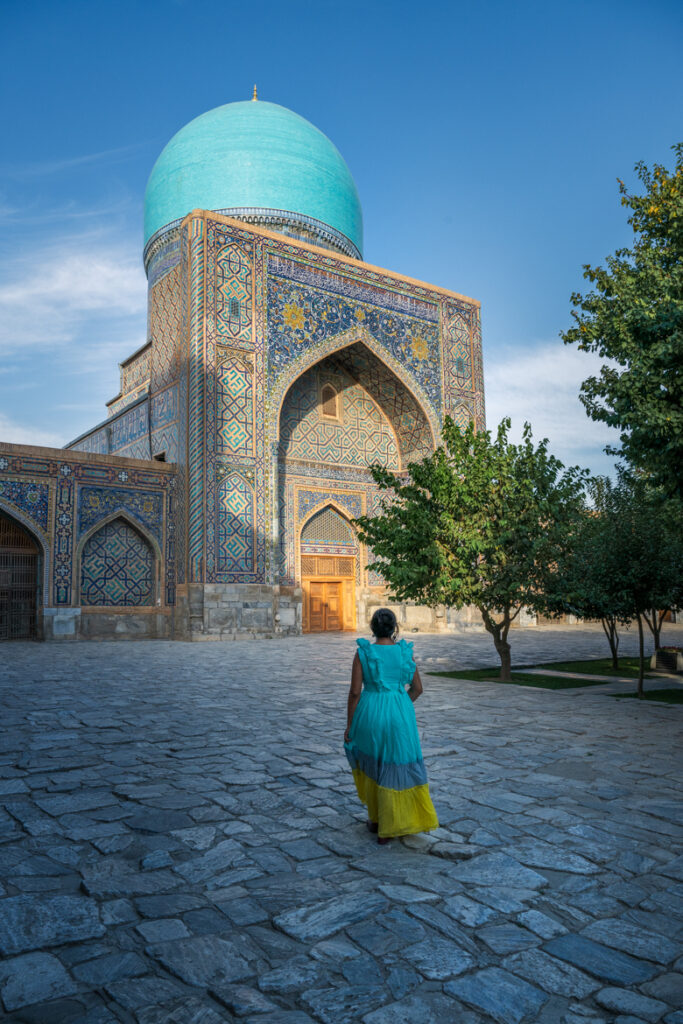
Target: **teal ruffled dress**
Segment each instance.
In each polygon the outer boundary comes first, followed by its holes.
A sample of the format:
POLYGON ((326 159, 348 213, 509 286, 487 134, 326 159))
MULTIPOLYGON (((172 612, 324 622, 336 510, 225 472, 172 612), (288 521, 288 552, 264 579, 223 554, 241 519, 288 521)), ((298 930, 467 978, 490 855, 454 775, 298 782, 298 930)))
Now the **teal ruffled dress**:
POLYGON ((366 639, 358 639, 357 644, 363 675, 363 689, 353 717, 345 750, 351 767, 359 798, 367 806, 369 819, 378 824, 378 836, 383 837, 399 836, 438 828, 438 820, 430 797, 413 704, 405 688, 411 684, 416 668, 412 653, 413 644, 402 639, 396 644, 372 644, 366 639))

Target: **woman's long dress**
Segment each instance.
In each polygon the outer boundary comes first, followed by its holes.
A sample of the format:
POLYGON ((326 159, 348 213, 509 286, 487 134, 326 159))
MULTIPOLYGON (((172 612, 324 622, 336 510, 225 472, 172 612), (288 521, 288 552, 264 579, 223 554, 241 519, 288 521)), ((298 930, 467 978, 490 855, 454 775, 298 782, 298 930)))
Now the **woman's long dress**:
POLYGON ((412 653, 412 643, 403 640, 395 644, 371 644, 367 639, 358 639, 358 651, 363 673, 363 689, 353 717, 345 750, 352 769, 359 798, 367 807, 369 819, 378 824, 378 836, 383 837, 400 836, 438 828, 438 820, 430 797, 413 704, 405 688, 411 683, 416 668, 412 653))

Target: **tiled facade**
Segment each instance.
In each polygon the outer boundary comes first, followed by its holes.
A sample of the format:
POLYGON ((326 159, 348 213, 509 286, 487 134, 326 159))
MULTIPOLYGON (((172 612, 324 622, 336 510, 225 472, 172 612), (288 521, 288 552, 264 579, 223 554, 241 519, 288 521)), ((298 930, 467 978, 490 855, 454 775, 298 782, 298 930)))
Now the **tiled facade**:
POLYGON ((155 608, 155 635, 204 637, 299 631, 301 627, 302 554, 354 555, 358 620, 383 597, 382 578, 366 571, 367 554, 357 542, 349 520, 378 507, 379 497, 368 468, 375 461, 399 471, 434 449, 445 414, 484 426, 484 410, 479 303, 388 272, 343 255, 211 213, 195 211, 155 242, 149 261, 149 327, 147 344, 121 366, 121 392, 109 404, 109 418, 62 451, 7 447, 0 450, 0 507, 26 525, 44 548, 44 608, 70 609, 76 614, 113 622, 126 608, 137 622, 155 608), (344 542, 314 537, 307 527, 326 511, 340 517, 344 542), (328 414, 323 414, 323 389, 328 387, 328 414), (164 455, 167 465, 149 460, 164 455))
POLYGON ((175 498, 177 478, 174 467, 140 460, 116 458, 96 454, 0 443, 0 513, 10 517, 28 532, 39 548, 38 633, 46 638, 107 635, 172 636, 175 631, 176 582, 175 565, 175 498))

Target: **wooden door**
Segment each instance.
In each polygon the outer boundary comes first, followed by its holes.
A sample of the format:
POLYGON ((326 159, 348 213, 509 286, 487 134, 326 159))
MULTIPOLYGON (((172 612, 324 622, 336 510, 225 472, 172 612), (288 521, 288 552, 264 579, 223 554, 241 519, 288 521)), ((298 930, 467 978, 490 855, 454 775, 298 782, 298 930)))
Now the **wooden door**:
POLYGON ((304 582, 304 588, 307 593, 308 613, 307 632, 341 631, 344 627, 344 616, 342 586, 340 581, 312 581, 304 582))
POLYGON ((308 586, 309 631, 314 632, 320 632, 325 631, 325 590, 326 584, 322 582, 311 581, 308 586))
POLYGON ((337 582, 327 582, 324 584, 325 590, 325 631, 338 631, 343 629, 343 609, 341 587, 341 583, 337 582))

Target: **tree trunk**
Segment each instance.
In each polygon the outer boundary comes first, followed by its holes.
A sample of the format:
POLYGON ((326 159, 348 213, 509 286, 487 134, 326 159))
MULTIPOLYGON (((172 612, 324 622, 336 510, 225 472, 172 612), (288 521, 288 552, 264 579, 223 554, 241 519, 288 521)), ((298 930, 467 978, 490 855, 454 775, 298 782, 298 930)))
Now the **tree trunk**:
POLYGON ((644 613, 645 620, 653 636, 655 653, 660 649, 661 643, 661 630, 665 615, 667 610, 658 611, 655 607, 644 613))
POLYGON ((511 647, 507 641, 494 636, 494 642, 501 662, 500 675, 500 680, 504 682, 511 682, 511 647))
POLYGON ((495 622, 489 613, 489 609, 479 606, 486 630, 492 635, 495 647, 500 659, 501 665, 499 679, 503 682, 511 682, 511 649, 507 639, 510 623, 509 609, 506 609, 502 623, 495 622))
POLYGON ((639 699, 643 697, 644 657, 644 646, 642 617, 638 613, 637 617, 639 632, 639 664, 638 687, 637 691, 639 699))
POLYGON ((601 619, 601 623, 610 647, 612 659, 612 666, 614 670, 618 670, 619 666, 618 661, 618 655, 619 639, 616 620, 610 617, 601 619))

